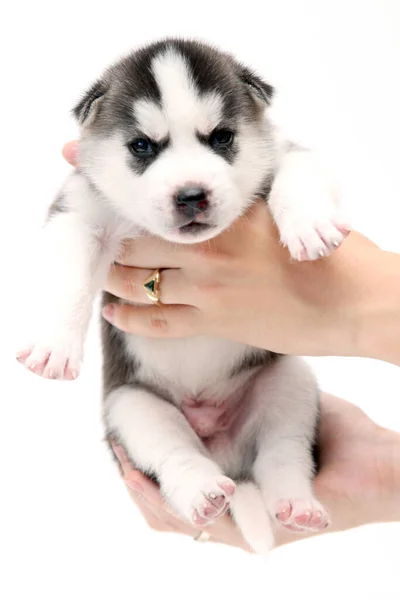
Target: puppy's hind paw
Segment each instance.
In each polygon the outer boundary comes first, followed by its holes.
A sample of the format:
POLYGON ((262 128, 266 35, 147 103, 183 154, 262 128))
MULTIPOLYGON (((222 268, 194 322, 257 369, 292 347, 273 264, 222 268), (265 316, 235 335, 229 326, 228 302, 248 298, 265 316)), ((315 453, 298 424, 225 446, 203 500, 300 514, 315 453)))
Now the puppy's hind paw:
POLYGON ((300 533, 308 531, 318 532, 328 527, 330 523, 328 515, 323 506, 315 500, 311 499, 282 499, 278 504, 276 510, 276 518, 280 524, 290 531, 300 533))

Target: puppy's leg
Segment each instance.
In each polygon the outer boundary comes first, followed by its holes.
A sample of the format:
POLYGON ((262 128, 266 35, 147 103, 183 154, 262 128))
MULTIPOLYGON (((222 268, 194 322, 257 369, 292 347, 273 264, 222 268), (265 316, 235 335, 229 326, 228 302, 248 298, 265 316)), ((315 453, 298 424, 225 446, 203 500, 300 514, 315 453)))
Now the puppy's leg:
POLYGON ((312 451, 318 420, 318 392, 316 383, 306 363, 297 358, 285 357, 271 368, 267 368, 258 378, 253 392, 263 415, 259 416, 262 425, 258 431, 258 454, 253 467, 253 475, 260 489, 270 515, 291 531, 320 530, 328 525, 328 517, 324 507, 314 498, 312 486, 314 471, 312 451))
POLYGON ((104 283, 108 269, 116 251, 106 244, 102 238, 100 229, 89 224, 76 207, 71 209, 66 208, 61 211, 55 212, 44 228, 42 243, 43 257, 37 277, 43 276, 36 289, 39 303, 33 298, 29 304, 34 308, 31 339, 20 349, 17 355, 18 360, 35 373, 48 378, 73 379, 78 375, 83 351, 83 345, 91 315, 94 297, 104 283))
POLYGON ((233 481, 225 477, 218 465, 212 461, 203 445, 181 412, 174 406, 146 390, 124 386, 110 393, 105 401, 105 421, 109 436, 121 443, 136 466, 144 472, 155 474, 160 484, 162 492, 169 504, 184 518, 196 525, 209 524, 226 511, 235 489, 233 481))
POLYGON ((283 154, 269 197, 268 204, 274 219, 279 229, 281 241, 289 250, 292 257, 297 260, 312 260, 326 256, 339 246, 348 234, 350 229, 344 218, 338 205, 337 192, 329 177, 312 152, 292 146, 287 153, 283 154))

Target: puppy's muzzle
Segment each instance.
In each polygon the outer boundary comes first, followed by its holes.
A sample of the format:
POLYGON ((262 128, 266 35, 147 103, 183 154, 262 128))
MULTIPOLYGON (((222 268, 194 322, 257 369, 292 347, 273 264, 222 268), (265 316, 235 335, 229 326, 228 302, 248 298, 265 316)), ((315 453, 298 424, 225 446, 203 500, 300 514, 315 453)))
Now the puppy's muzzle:
POLYGON ((198 187, 187 187, 181 189, 176 193, 174 198, 177 210, 182 215, 192 220, 194 220, 199 215, 205 212, 209 205, 207 192, 204 188, 198 187))

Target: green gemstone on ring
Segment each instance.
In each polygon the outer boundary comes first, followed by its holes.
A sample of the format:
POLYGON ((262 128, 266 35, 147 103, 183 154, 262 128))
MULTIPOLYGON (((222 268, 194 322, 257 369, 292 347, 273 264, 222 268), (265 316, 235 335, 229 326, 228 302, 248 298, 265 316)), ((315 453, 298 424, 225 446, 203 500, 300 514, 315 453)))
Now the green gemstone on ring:
POLYGON ((154 294, 155 292, 155 279, 152 279, 152 280, 144 284, 144 287, 152 293, 154 294))

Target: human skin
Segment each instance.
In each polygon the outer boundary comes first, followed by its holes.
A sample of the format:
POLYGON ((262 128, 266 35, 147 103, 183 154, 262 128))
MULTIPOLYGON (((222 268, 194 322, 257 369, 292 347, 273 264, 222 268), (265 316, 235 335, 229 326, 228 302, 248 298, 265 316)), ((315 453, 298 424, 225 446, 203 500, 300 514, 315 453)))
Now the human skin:
MULTIPOLYGON (((277 524, 275 530, 276 546, 282 545, 293 541, 334 531, 341 531, 372 523, 400 521, 400 434, 378 426, 359 408, 343 400, 323 393, 321 404, 321 424, 320 428, 321 468, 314 482, 314 490, 317 497, 331 515, 331 527, 318 533, 306 532, 299 534, 289 532, 277 524)), ((121 473, 131 497, 150 526, 159 531, 180 533, 194 537, 199 530, 176 517, 162 498, 158 486, 131 465, 121 447, 114 447, 121 466, 121 473)), ((232 545, 251 552, 249 547, 228 515, 223 515, 215 524, 204 528, 211 536, 211 541, 232 545)))
MULTIPOLYGON (((214 239, 200 244, 174 244, 149 236, 127 241, 116 265, 111 268, 106 289, 118 297, 147 306, 111 305, 105 308, 104 316, 116 326, 128 332, 153 337, 184 337, 202 334, 216 335, 281 353, 312 356, 329 355, 369 357, 400 364, 400 308, 400 255, 383 251, 359 233, 353 232, 331 256, 314 262, 291 261, 287 251, 279 242, 276 229, 265 203, 259 200, 231 228, 214 239), (144 292, 143 282, 155 268, 161 268, 161 306, 153 305, 144 292)), ((76 159, 76 142, 65 146, 64 155, 73 165, 76 159)))
MULTIPOLYGON (((400 331, 400 256, 383 251, 359 233, 353 232, 332 256, 313 263, 293 262, 279 242, 276 229, 265 204, 259 201, 228 231, 209 242, 189 246, 172 244, 149 237, 126 241, 124 252, 110 271, 106 289, 115 296, 147 306, 112 305, 105 308, 104 317, 124 331, 154 337, 183 337, 201 334, 212 334, 287 354, 361 356, 375 358, 400 365, 399 335, 400 331), (153 269, 162 267, 161 306, 150 305, 142 285, 153 269)), ((314 482, 316 495, 333 516, 330 531, 338 531, 368 523, 400 520, 400 435, 374 424, 358 407, 323 393, 320 433, 322 467, 314 482)), ((121 472, 133 499, 150 525, 157 530, 195 535, 196 529, 177 518, 161 497, 158 487, 130 464, 122 449, 117 447, 115 451, 121 463, 121 472)), ((225 515, 208 528, 212 540, 249 549, 233 522, 225 515)), ((277 526, 276 537, 278 545, 300 538, 277 526)), ((76 142, 64 147, 64 157, 74 166, 76 158, 76 142)))

